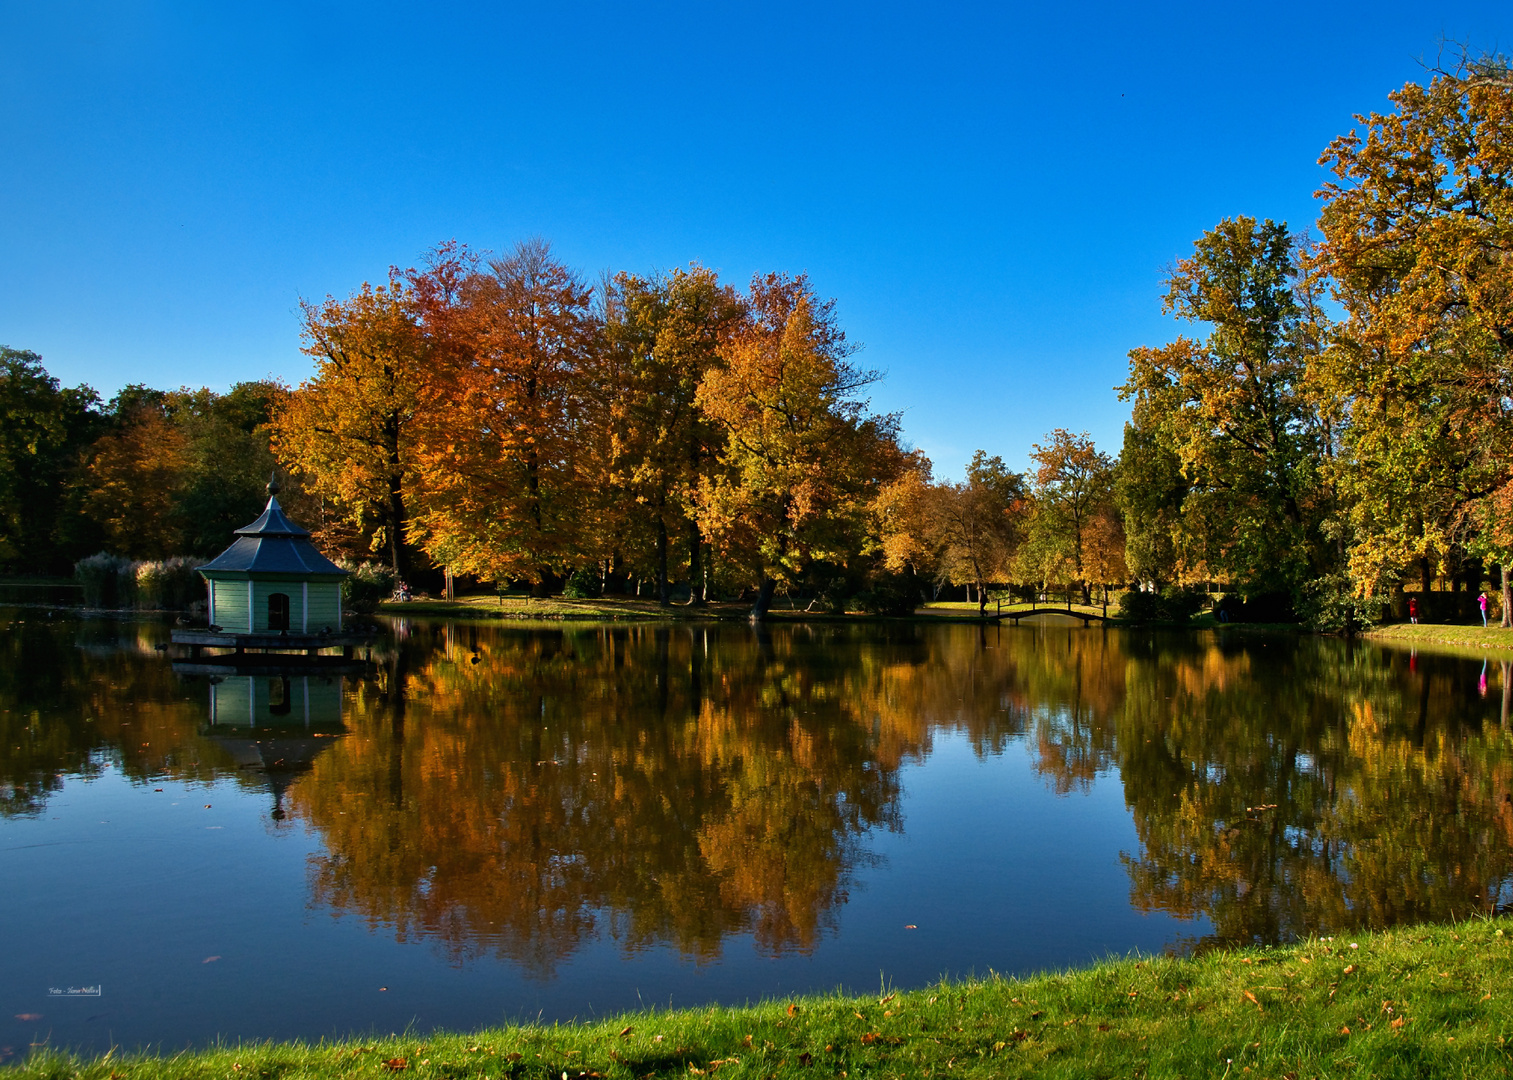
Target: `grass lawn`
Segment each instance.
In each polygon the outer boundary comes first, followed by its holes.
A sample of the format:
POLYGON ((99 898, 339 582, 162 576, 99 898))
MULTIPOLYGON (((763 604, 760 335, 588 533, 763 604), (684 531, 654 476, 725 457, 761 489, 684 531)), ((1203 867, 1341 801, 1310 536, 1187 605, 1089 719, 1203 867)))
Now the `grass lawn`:
POLYGON ((1503 629, 1496 626, 1424 624, 1398 623, 1381 627, 1368 632, 1364 636, 1368 639, 1382 643, 1412 645, 1434 643, 1460 646, 1475 649, 1513 650, 1513 629, 1503 629))
POLYGON ((381 1077, 408 1072, 418 1080, 495 1080, 506 1077, 637 1078, 717 1075, 722 1078, 879 1077, 1269 1077, 1487 1077, 1508 1075, 1513 1062, 1513 920, 1499 919, 1311 940, 1284 948, 1211 953, 1196 959, 1130 958, 1071 972, 1017 980, 992 977, 906 992, 796 998, 750 1006, 640 1012, 587 1023, 506 1027, 465 1034, 394 1035, 340 1042, 255 1044, 165 1055, 117 1053, 85 1059, 43 1049, 0 1071, 9 1080, 164 1080, 381 1077))
MULTIPOLYGON (((382 614, 474 618, 624 620, 746 619, 751 611, 749 602, 713 602, 698 608, 681 603, 662 608, 654 600, 622 597, 576 600, 559 597, 532 599, 520 594, 505 595, 484 594, 461 597, 455 601, 432 599, 380 603, 379 610, 382 614)), ((859 611, 840 616, 816 609, 811 612, 806 610, 807 601, 801 602, 775 596, 769 615, 771 620, 794 619, 808 620, 874 618, 859 611)), ((962 602, 932 602, 917 608, 914 618, 975 620, 980 615, 977 604, 962 602)), ((1102 605, 1073 604, 1073 611, 1102 614, 1102 605)), ((1031 610, 1029 603, 1003 604, 1002 612, 1031 610)), ((1065 613, 1065 606, 1039 604, 1040 611, 1065 613)), ((990 603, 986 612, 991 617, 999 612, 998 605, 990 603)))

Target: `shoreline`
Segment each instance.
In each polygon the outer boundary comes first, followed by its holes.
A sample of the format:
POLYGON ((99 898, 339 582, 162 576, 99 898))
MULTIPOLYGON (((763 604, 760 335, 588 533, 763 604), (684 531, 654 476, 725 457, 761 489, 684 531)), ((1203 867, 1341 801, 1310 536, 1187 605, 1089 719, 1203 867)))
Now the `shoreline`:
POLYGON ((1463 923, 1311 938, 1288 946, 1217 950, 1186 958, 1131 956, 1068 971, 1012 979, 998 975, 867 995, 818 994, 734 1007, 708 1006, 635 1012, 589 1021, 511 1025, 471 1032, 408 1033, 312 1042, 257 1042, 192 1049, 76 1055, 44 1046, 0 1068, 0 1075, 20 1080, 191 1080, 250 1077, 369 1078, 410 1071, 419 1080, 496 1080, 501 1077, 649 1078, 715 1074, 735 1078, 903 1076, 1063 1077, 1103 1075, 1313 1076, 1343 1073, 1377 1076, 1481 1076, 1507 1073, 1513 1059, 1513 919, 1476 917, 1463 923))

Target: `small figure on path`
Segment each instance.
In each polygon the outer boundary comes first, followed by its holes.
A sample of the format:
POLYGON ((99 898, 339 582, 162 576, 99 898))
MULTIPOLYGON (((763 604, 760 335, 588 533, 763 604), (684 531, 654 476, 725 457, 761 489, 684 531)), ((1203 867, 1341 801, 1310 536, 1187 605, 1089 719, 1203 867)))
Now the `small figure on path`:
POLYGON ((1408 611, 1411 624, 1418 624, 1418 603, 1416 597, 1410 597, 1408 603, 1408 611))
POLYGON ((1478 603, 1482 620, 1483 627, 1487 627, 1488 606, 1489 602, 1485 591, 1482 591, 1478 598, 1478 603))

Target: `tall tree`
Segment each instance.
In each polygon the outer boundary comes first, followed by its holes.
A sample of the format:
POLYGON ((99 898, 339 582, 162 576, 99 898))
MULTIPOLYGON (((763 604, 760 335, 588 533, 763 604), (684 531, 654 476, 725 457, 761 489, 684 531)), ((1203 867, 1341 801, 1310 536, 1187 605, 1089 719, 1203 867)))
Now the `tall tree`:
POLYGON ((272 424, 275 451, 280 460, 298 470, 311 492, 332 500, 339 513, 361 532, 372 537, 372 547, 386 549, 390 566, 399 578, 412 571, 413 554, 405 533, 409 525, 408 500, 414 485, 416 421, 429 366, 428 350, 417 323, 413 291, 395 270, 386 284, 374 287, 367 283, 344 301, 329 297, 320 305, 304 304, 304 351, 316 360, 316 375, 279 402, 272 424))
POLYGON ((544 593, 558 574, 582 556, 587 477, 580 461, 585 444, 585 362, 599 340, 599 326, 591 308, 591 290, 552 254, 545 241, 530 240, 458 283, 458 326, 467 344, 438 355, 430 395, 433 404, 418 460, 426 498, 414 521, 414 533, 435 559, 462 571, 500 579, 525 578, 544 593))
POLYGON ((109 547, 116 553, 138 559, 159 559, 183 553, 183 495, 188 476, 188 437, 170 414, 167 393, 133 385, 124 389, 111 403, 112 429, 92 445, 84 475, 84 510, 102 527, 109 547))
POLYGON ((734 289, 721 285, 713 271, 697 266, 649 279, 623 273, 612 280, 606 305, 606 346, 596 367, 610 394, 608 417, 612 432, 611 482, 647 525, 653 548, 651 559, 659 602, 667 605, 670 592, 669 547, 680 535, 686 547, 685 562, 695 602, 703 600, 700 586, 703 539, 694 505, 694 494, 720 446, 721 432, 696 406, 696 394, 707 373, 719 363, 718 346, 740 323, 745 309, 734 289))
POLYGON ((1348 417, 1349 488, 1354 497, 1352 571, 1363 590, 1394 580, 1406 565, 1418 562, 1426 584, 1434 568, 1445 570, 1477 525, 1476 502, 1513 479, 1513 245, 1513 73, 1506 58, 1463 58, 1454 69, 1435 72, 1427 87, 1411 82, 1389 96, 1395 110, 1357 117, 1364 129, 1336 138, 1320 159, 1336 177, 1322 188, 1320 265, 1349 316, 1325 365, 1330 387, 1348 417))
POLYGON ((79 454, 99 428, 98 398, 88 386, 65 389, 45 369, 37 353, 0 346, 0 566, 14 572, 46 572, 64 569, 69 558, 82 552, 70 551, 63 533, 71 528, 65 496, 68 481, 78 462, 79 454))
POLYGON ((927 505, 930 520, 927 533, 938 555, 939 576, 949 583, 974 585, 980 608, 985 608, 988 584, 1007 580, 1009 563, 1023 537, 1028 510, 1025 477, 1008 469, 1001 458, 977 450, 967 468, 964 482, 939 484, 931 491, 927 505))
POLYGON ((1036 467, 1032 475, 1032 493, 1036 504, 1035 515, 1042 528, 1059 539, 1069 561, 1071 579, 1081 586, 1084 602, 1089 601, 1088 554, 1095 521, 1112 503, 1113 493, 1114 460, 1108 455, 1098 451, 1086 432, 1076 435, 1059 428, 1051 432, 1045 444, 1035 444, 1030 456, 1036 467))
POLYGON ((1320 352, 1324 332, 1317 302, 1318 283, 1300 268, 1297 245, 1284 224, 1239 217, 1222 222, 1197 240, 1193 256, 1178 262, 1166 285, 1165 311, 1211 329, 1203 342, 1183 337, 1167 346, 1131 350, 1129 380, 1119 389, 1123 399, 1134 398, 1133 424, 1178 459, 1187 488, 1182 509, 1191 535, 1203 537, 1209 572, 1225 575, 1246 589, 1299 594, 1304 583, 1323 572, 1322 524, 1329 511, 1321 470, 1329 444, 1308 379, 1309 362, 1320 352))
POLYGON ((883 483, 899 474, 906 461, 896 442, 897 417, 871 415, 859 393, 878 377, 848 362, 852 351, 835 319, 833 301, 817 301, 806 277, 794 278, 773 274, 752 281, 749 321, 720 348, 724 365, 710 370, 695 399, 701 411, 726 432, 719 460, 722 469, 701 481, 698 499, 699 523, 731 560, 749 573, 757 590, 751 618, 764 619, 778 583, 793 581, 811 559, 824 559, 841 565, 858 551, 866 531, 868 508, 883 483))

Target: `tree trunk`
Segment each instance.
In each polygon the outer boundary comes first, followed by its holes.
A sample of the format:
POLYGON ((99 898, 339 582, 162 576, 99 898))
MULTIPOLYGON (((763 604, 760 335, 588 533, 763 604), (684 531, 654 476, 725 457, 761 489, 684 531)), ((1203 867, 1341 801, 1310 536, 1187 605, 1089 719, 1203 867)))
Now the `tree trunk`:
POLYGON ((689 568, 689 579, 692 606, 703 606, 707 601, 703 577, 702 554, 702 539, 697 523, 690 519, 687 523, 687 533, 689 568))
POLYGON ((1513 583, 1510 583, 1509 574, 1510 567, 1508 563, 1501 563, 1500 568, 1501 618, 1500 624, 1502 628, 1513 628, 1513 605, 1513 583))
POLYGON ((750 615, 752 621, 763 621, 767 616, 775 590, 776 580, 768 576, 763 575, 750 615))
POLYGON ((659 510, 656 525, 656 546, 655 550, 656 566, 655 574, 658 604, 666 608, 670 603, 670 586, 668 578, 668 532, 664 518, 659 510))

